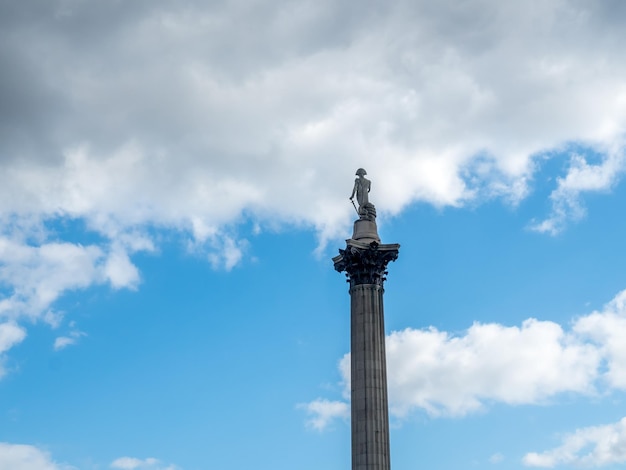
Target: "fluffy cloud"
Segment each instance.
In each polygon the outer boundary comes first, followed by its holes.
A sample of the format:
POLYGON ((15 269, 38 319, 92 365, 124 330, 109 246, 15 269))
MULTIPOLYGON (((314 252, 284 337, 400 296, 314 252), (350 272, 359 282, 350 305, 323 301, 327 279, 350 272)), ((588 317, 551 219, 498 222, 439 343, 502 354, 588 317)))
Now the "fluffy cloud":
POLYGON ((606 366, 606 372, 604 372, 603 377, 609 387, 626 390, 626 344, 624 340, 626 333, 626 291, 621 291, 611 302, 606 305, 602 311, 596 311, 577 320, 574 325, 574 331, 582 337, 590 339, 603 356, 606 366))
MULTIPOLYGON (((407 329, 391 333, 386 340, 388 368, 388 382, 391 413, 398 417, 406 416, 411 410, 422 409, 432 415, 462 415, 480 409, 487 403, 495 401, 511 404, 540 403, 560 392, 593 393, 593 381, 597 377, 601 356, 594 346, 578 342, 556 323, 529 319, 519 327, 507 327, 497 324, 473 324, 463 336, 454 336, 433 328, 426 330, 407 329)), ((350 363, 348 354, 342 359, 340 367, 348 394, 350 387, 350 363)))
POLYGON ((12 444, 0 442, 0 468, 4 469, 19 470, 76 470, 75 468, 52 461, 48 453, 36 447, 28 445, 24 445, 12 444))
POLYGON ((367 167, 374 182, 372 198, 381 214, 396 213, 417 200, 444 207, 499 196, 516 203, 528 194, 538 158, 570 153, 571 143, 600 154, 601 164, 588 163, 584 156, 573 156, 569 173, 559 180, 552 196, 553 212, 534 228, 552 234, 582 213, 581 193, 610 189, 624 172, 623 138, 626 127, 626 61, 622 60, 626 31, 617 20, 622 3, 549 0, 532 4, 476 0, 459 5, 456 1, 366 1, 354 6, 328 0, 244 4, 235 0, 214 3, 198 2, 137 1, 122 7, 118 3, 55 0, 36 2, 3 2, 0 6, 0 222, 0 315, 13 319, 24 315, 59 323, 52 304, 65 292, 107 282, 115 289, 138 286, 140 275, 131 258, 136 250, 154 249, 153 230, 174 230, 217 269, 231 269, 243 260, 247 245, 240 223, 251 219, 256 227, 276 229, 286 225, 316 229, 321 243, 348 230, 351 208, 346 200, 351 176, 357 167, 367 167), (69 221, 84 227, 90 241, 82 244, 56 236, 51 226, 69 221))
POLYGON ((357 8, 328 1, 275 2, 245 8, 235 0, 212 4, 190 0, 181 5, 163 1, 137 2, 132 6, 56 0, 35 5, 3 4, 0 59, 6 72, 0 81, 4 119, 0 120, 1 214, 83 217, 93 229, 109 234, 117 228, 150 224, 188 231, 195 237, 220 236, 224 227, 238 222, 243 213, 266 223, 301 223, 316 227, 323 238, 337 234, 351 208, 345 203, 346 179, 358 166, 366 166, 375 177, 376 201, 383 211, 396 212, 414 200, 456 205, 485 193, 518 199, 525 195, 535 155, 560 148, 570 140, 603 150, 618 144, 626 123, 626 80, 621 46, 626 34, 614 18, 619 5, 550 0, 534 6, 479 0, 467 3, 414 1, 360 3, 357 8))
MULTIPOLYGON (((417 410, 422 410, 433 416, 461 416, 485 407, 490 403, 497 402, 513 405, 543 403, 567 392, 592 396, 602 390, 626 390, 626 350, 623 339, 626 334, 626 290, 619 293, 602 309, 576 319, 568 330, 553 322, 528 319, 519 326, 509 327, 494 323, 486 324, 475 323, 463 335, 454 335, 432 328, 422 330, 408 329, 391 333, 386 339, 390 412, 400 419, 417 410)), ((312 416, 308 421, 317 423, 317 428, 322 429, 330 423, 335 415, 326 407, 312 405, 325 403, 319 398, 306 409, 312 416)), ((346 354, 338 365, 343 378, 345 399, 350 397, 350 355, 346 354)))
POLYGON ((541 222, 534 224, 531 228, 539 232, 549 233, 554 235, 563 230, 567 222, 582 218, 586 213, 581 201, 581 194, 586 192, 605 191, 614 186, 625 170, 626 154, 621 147, 610 149, 600 164, 589 164, 584 156, 577 154, 572 155, 570 167, 565 177, 557 179, 557 188, 551 193, 550 197, 552 204, 552 212, 550 216, 541 222))
MULTIPOLYGON (((77 470, 75 467, 54 462, 48 453, 35 446, 0 442, 0 468, 14 470, 77 470)), ((176 465, 163 463, 157 459, 153 458, 139 459, 131 457, 121 457, 111 462, 110 467, 114 469, 127 470, 143 469, 152 470, 181 470, 176 465)))
POLYGON ((65 291, 86 288, 94 284, 109 282, 114 287, 134 287, 138 280, 135 267, 129 263, 126 255, 117 250, 106 252, 98 246, 92 245, 85 246, 66 242, 51 242, 34 245, 22 240, 0 236, 0 283, 9 294, 0 299, 0 316, 16 319, 25 316, 35 319, 42 318, 55 323, 54 315, 45 316, 51 306, 65 291))
POLYGON ((7 238, 0 238, 0 282, 10 288, 11 294, 0 301, 0 314, 14 318, 24 315, 35 317, 39 316, 66 290, 89 286, 99 278, 98 263, 104 259, 104 254, 101 249, 93 245, 85 247, 69 243, 48 243, 37 246, 33 246, 7 238))
POLYGON ((485 402, 496 401, 510 404, 539 403, 559 393, 566 392, 590 393, 601 357, 593 346, 579 343, 564 332, 560 326, 552 322, 528 319, 519 327, 506 327, 496 324, 475 324, 462 336, 456 337, 432 328, 428 331, 408 329, 390 334, 387 341, 391 411, 398 416, 405 416, 411 409, 421 408, 432 414, 461 415, 480 408, 485 402))
POLYGON ((566 465, 586 467, 597 467, 606 465, 626 462, 626 418, 622 418, 619 422, 607 425, 582 428, 564 437, 561 445, 551 450, 540 453, 531 452, 525 455, 523 461, 525 465, 535 467, 545 467, 550 468, 561 465, 566 465))
POLYGON ((7 322, 3 323, 0 323, 0 378, 5 374, 5 370, 3 366, 3 361, 4 357, 3 353, 22 341, 26 336, 26 331, 22 328, 12 322, 7 322))
POLYGON ((26 334, 25 330, 14 323, 9 322, 0 324, 0 354, 1 354, 20 342, 25 338, 26 334))
MULTIPOLYGON (((8 323, 0 323, 0 354, 21 341, 25 336, 25 330, 15 323, 27 319, 33 321, 42 320, 54 327, 58 327, 62 319, 62 313, 54 310, 53 305, 60 296, 69 291, 87 288, 94 285, 108 283, 114 288, 134 288, 139 280, 137 269, 128 259, 127 251, 150 248, 147 246, 134 244, 124 238, 126 244, 116 243, 113 248, 56 241, 34 243, 14 233, 10 236, 3 236, 0 231, 0 319, 8 319, 8 323)), ((75 342, 84 333, 74 330, 67 336, 57 338, 54 345, 55 351, 75 342)))
POLYGON ((298 405, 298 408, 304 409, 310 417, 307 421, 307 426, 308 426, 319 431, 323 430, 334 420, 338 418, 348 419, 350 414, 349 406, 347 403, 340 401, 332 401, 325 399, 318 399, 308 403, 298 405))

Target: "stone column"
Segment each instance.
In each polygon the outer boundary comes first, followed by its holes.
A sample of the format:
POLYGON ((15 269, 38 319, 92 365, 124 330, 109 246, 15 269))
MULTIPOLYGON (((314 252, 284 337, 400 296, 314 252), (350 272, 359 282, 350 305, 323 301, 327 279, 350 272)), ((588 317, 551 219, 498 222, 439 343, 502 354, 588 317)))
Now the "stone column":
POLYGON ((384 284, 387 263, 398 258, 399 244, 380 244, 375 220, 360 219, 355 222, 353 238, 349 239, 345 250, 339 250, 339 256, 333 258, 335 269, 341 272, 345 271, 350 284, 351 306, 351 415, 352 437, 352 470, 390 470, 389 428, 386 368, 384 316, 383 303, 384 284))

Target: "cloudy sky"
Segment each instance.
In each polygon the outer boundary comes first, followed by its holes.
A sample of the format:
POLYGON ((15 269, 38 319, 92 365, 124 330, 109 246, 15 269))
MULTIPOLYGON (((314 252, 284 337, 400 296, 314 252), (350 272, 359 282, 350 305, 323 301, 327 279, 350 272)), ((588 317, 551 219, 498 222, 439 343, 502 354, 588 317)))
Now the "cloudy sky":
POLYGON ((0 0, 0 468, 16 470, 240 470, 341 470, 350 466, 349 385, 349 298, 344 276, 334 271, 330 260, 350 235, 355 212, 348 200, 356 168, 367 168, 383 242, 401 244, 400 258, 391 265, 385 293, 393 469, 437 469, 622 468, 626 460, 626 183, 626 2, 567 0, 495 1, 177 0, 0 0))

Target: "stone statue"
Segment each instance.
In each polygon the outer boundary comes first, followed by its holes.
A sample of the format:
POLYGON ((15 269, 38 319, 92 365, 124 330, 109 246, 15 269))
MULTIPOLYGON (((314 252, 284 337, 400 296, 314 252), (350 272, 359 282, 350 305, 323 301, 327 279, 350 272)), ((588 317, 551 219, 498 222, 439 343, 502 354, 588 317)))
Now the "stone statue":
POLYGON ((355 180, 354 187, 350 199, 353 202, 355 194, 359 205, 358 212, 360 219, 374 220, 376 216, 375 206, 369 202, 369 194, 371 187, 371 181, 364 177, 367 173, 363 168, 359 168, 356 172, 357 177, 355 180))

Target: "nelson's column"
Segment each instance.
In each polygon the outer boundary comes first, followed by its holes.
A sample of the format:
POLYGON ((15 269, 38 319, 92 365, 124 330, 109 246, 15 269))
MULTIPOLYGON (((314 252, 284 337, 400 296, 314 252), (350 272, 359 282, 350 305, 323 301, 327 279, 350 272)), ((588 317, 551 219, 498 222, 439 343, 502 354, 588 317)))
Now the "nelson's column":
POLYGON ((339 255, 333 258, 335 269, 340 272, 345 271, 350 284, 351 308, 351 420, 352 442, 352 470, 390 470, 389 430, 383 302, 384 285, 387 263, 397 260, 400 244, 382 244, 377 232, 375 206, 369 202, 370 181, 365 178, 366 170, 358 169, 351 200, 356 196, 359 205, 358 210, 359 219, 355 221, 353 235, 346 243, 346 250, 339 250, 339 255))

